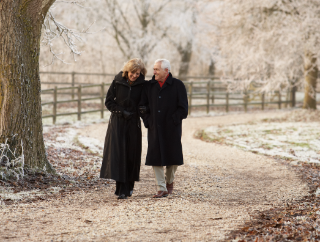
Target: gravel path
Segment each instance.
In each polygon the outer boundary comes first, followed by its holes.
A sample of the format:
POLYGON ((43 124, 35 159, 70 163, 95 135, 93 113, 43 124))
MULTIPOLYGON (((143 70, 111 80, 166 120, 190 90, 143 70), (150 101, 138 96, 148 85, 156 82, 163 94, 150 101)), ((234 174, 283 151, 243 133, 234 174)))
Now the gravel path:
MULTIPOLYGON (((155 199, 150 198, 156 191, 154 176, 151 167, 147 167, 143 164, 141 168, 141 181, 137 183, 132 197, 126 200, 118 201, 113 193, 115 184, 111 181, 109 185, 96 190, 76 192, 58 200, 51 200, 30 204, 21 204, 8 206, 0 210, 1 221, 0 226, 0 240, 17 241, 153 241, 214 241, 223 240, 230 231, 235 229, 249 219, 251 214, 259 210, 265 210, 285 201, 297 199, 307 194, 308 188, 291 169, 274 161, 273 159, 234 148, 211 143, 207 143, 194 138, 195 132, 208 126, 245 123, 271 117, 281 117, 286 112, 266 112, 262 113, 239 114, 214 117, 190 117, 183 121, 183 135, 182 139, 185 164, 177 169, 174 194, 167 198, 155 199)), ((98 139, 103 143, 108 124, 95 124, 82 129, 79 134, 98 139)), ((143 157, 145 157, 147 146, 146 130, 143 129, 143 157)))

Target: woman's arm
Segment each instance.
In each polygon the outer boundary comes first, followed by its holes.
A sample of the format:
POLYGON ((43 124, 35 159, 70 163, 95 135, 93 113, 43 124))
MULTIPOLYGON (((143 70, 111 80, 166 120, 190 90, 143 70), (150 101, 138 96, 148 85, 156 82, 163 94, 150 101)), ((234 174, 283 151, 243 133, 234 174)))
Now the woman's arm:
POLYGON ((113 80, 113 81, 109 88, 106 96, 105 105, 109 111, 113 112, 111 113, 121 114, 124 110, 124 108, 117 104, 116 99, 116 87, 115 80, 113 80))

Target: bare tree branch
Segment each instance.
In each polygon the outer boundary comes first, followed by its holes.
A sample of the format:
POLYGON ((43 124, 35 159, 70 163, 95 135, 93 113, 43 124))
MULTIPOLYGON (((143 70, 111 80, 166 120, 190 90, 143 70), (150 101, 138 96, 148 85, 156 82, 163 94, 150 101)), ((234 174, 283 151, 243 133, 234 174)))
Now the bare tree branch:
MULTIPOLYGON (((81 56, 81 51, 78 50, 77 42, 83 42, 82 34, 91 34, 95 32, 89 32, 90 28, 94 25, 95 22, 91 23, 87 28, 80 31, 74 30, 67 27, 61 23, 56 20, 51 10, 49 10, 44 20, 42 33, 41 42, 42 45, 49 46, 49 49, 52 55, 52 59, 51 64, 54 63, 54 58, 64 63, 68 64, 63 59, 59 57, 62 53, 56 54, 52 47, 53 42, 59 38, 61 38, 69 49, 71 54, 73 55, 74 61, 76 61, 76 56, 81 56)), ((84 7, 78 3, 80 2, 70 1, 59 1, 57 2, 71 3, 81 7, 84 7)), ((97 31, 98 33, 104 29, 97 31)))

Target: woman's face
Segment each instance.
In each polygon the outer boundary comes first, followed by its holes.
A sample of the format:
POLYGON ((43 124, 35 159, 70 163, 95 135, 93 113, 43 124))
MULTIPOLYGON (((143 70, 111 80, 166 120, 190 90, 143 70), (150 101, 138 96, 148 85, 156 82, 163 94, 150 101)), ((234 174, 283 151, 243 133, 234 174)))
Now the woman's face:
POLYGON ((131 82, 137 81, 136 80, 140 75, 141 70, 139 69, 133 72, 130 72, 129 70, 128 75, 128 77, 131 82))

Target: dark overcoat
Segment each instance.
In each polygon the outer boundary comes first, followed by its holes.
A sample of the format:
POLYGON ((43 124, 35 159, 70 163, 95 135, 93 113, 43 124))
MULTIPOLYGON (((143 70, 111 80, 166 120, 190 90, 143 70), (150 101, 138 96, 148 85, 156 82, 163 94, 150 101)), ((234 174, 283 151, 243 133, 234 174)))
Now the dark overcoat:
POLYGON ((148 148, 146 160, 146 165, 155 166, 183 165, 183 157, 181 140, 182 130, 182 119, 186 119, 188 112, 188 102, 186 89, 182 81, 172 77, 171 72, 169 75, 161 89, 158 81, 153 78, 145 85, 141 100, 140 105, 144 105, 149 107, 150 113, 144 116, 143 119, 145 127, 148 128, 148 148))
POLYGON ((107 93, 105 104, 107 109, 111 111, 111 114, 105 140, 103 158, 100 174, 100 178, 106 178, 113 179, 120 182, 134 181, 138 181, 139 177, 141 161, 141 151, 142 147, 141 132, 141 123, 138 109, 138 105, 141 98, 141 94, 145 83, 144 76, 141 74, 135 82, 130 86, 127 81, 122 75, 121 71, 114 79, 107 93), (122 112, 124 110, 135 113, 129 120, 124 119, 122 112))

